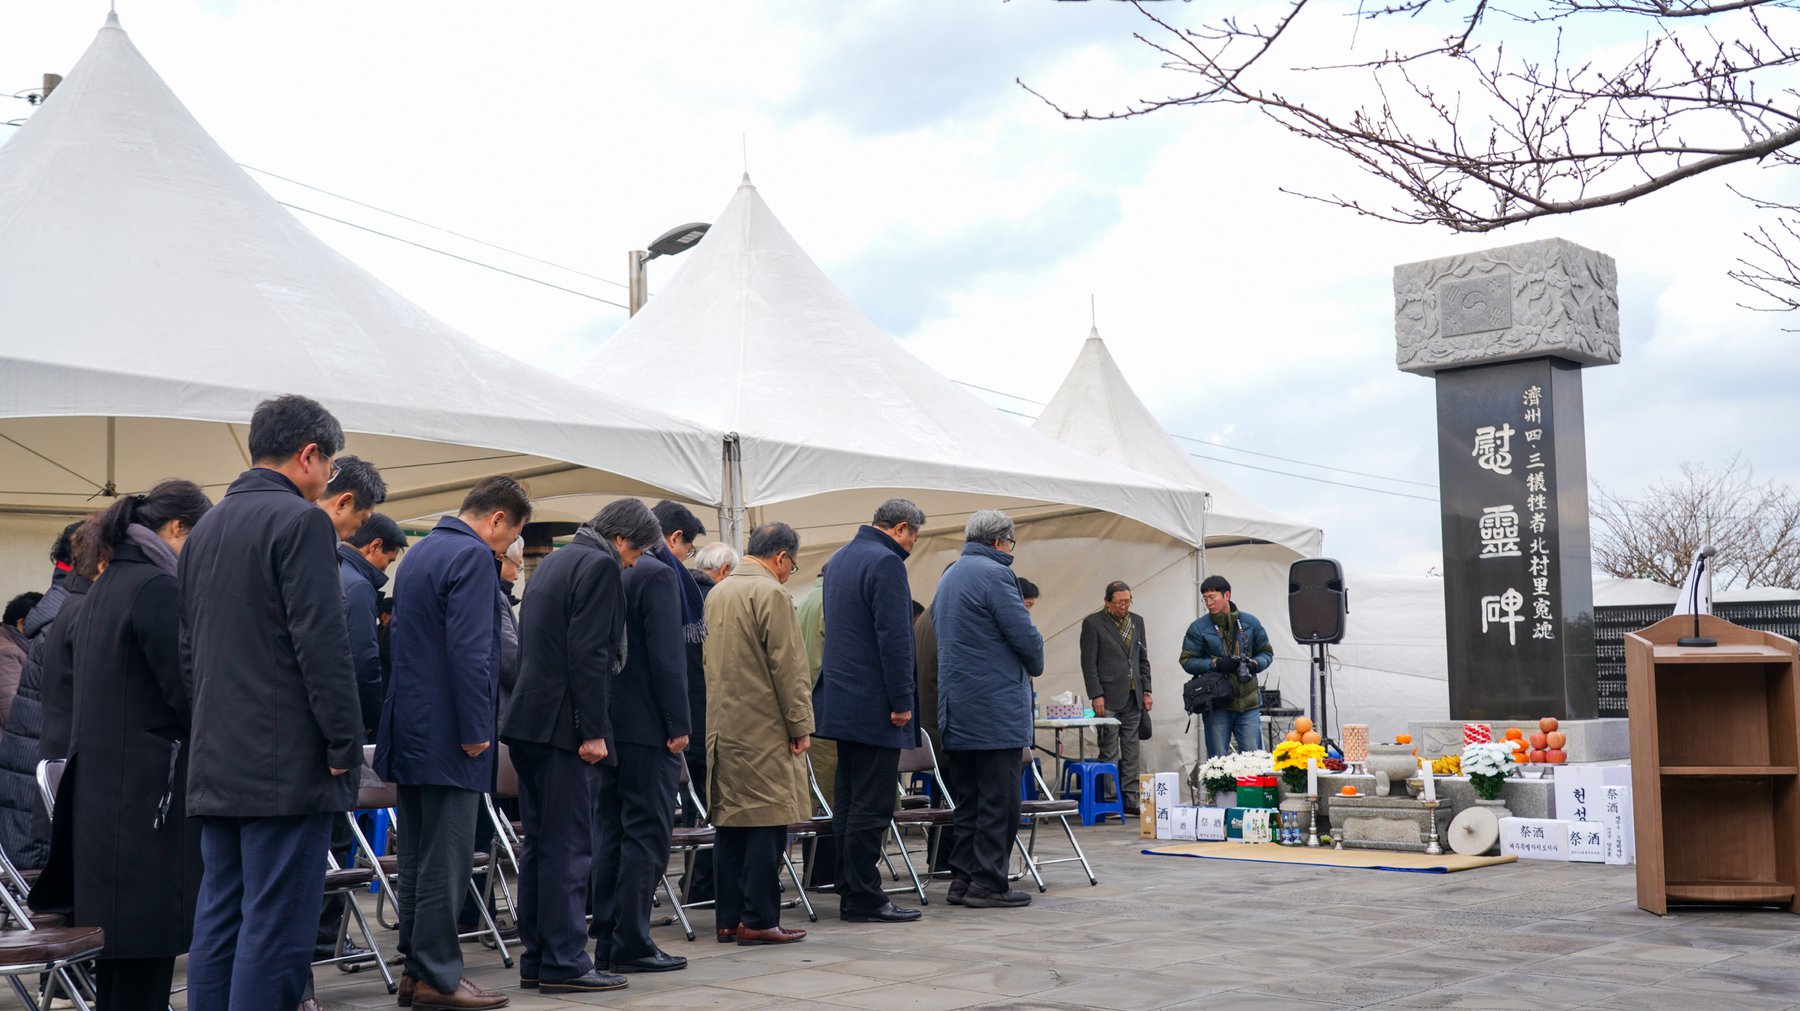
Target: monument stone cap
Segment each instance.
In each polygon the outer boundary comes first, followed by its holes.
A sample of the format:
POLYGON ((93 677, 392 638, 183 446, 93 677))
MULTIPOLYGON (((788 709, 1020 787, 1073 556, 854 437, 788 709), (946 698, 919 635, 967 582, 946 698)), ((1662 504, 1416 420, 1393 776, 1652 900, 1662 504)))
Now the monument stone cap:
POLYGON ((1582 365, 1616 364, 1620 359, 1620 330, 1616 264, 1612 257, 1558 237, 1400 265, 1394 269, 1395 325, 1398 369, 1427 376, 1447 369, 1532 358, 1555 357, 1582 365))

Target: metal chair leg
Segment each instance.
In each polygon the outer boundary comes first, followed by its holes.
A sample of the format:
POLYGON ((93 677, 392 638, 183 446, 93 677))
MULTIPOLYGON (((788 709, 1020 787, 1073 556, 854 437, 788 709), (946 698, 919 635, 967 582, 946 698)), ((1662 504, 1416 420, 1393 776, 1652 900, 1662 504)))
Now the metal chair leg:
POLYGON ((818 918, 817 913, 808 896, 805 888, 787 850, 782 851, 782 861, 795 884, 798 898, 806 911, 810 922, 817 922, 818 918))
POLYGON ((669 897, 675 919, 681 926, 689 942, 693 942, 696 937, 695 931, 687 915, 681 898, 677 893, 667 874, 663 873, 661 877, 662 887, 669 897))
POLYGON ((929 904, 924 885, 911 858, 903 837, 897 824, 890 820, 890 831, 898 847, 900 856, 913 883, 913 888, 916 892, 922 905, 929 904))
POLYGON ((374 955, 374 962, 383 977, 388 993, 393 994, 397 992, 398 987, 365 916, 356 902, 353 894, 346 894, 346 905, 356 921, 360 932, 364 937, 366 945, 374 955))
MULTIPOLYGON (((469 890, 476 900, 478 911, 485 924, 485 929, 476 931, 471 935, 463 935, 478 937, 491 934, 497 949, 501 955, 504 966, 509 969, 515 967, 515 962, 509 951, 498 927, 486 903, 481 889, 477 887, 471 875, 468 881, 469 890)), ((490 860, 490 873, 493 870, 490 860)))

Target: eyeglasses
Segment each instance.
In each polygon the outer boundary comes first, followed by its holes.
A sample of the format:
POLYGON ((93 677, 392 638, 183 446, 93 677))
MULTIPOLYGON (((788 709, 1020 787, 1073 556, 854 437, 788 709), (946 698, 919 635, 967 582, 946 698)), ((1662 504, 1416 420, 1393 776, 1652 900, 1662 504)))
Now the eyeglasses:
POLYGON ((783 552, 788 559, 790 566, 790 576, 797 574, 800 570, 797 557, 790 553, 783 552))

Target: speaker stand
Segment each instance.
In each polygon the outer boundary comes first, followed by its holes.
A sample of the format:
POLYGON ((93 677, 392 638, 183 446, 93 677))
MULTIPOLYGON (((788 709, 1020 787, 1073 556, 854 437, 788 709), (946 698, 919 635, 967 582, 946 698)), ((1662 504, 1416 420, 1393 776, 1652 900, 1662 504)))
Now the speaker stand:
POLYGON ((1329 733, 1327 699, 1328 695, 1329 657, 1327 645, 1323 643, 1312 643, 1310 647, 1312 657, 1309 669, 1309 710, 1317 731, 1320 735, 1320 743, 1329 749, 1335 749, 1342 755, 1342 748, 1329 733))

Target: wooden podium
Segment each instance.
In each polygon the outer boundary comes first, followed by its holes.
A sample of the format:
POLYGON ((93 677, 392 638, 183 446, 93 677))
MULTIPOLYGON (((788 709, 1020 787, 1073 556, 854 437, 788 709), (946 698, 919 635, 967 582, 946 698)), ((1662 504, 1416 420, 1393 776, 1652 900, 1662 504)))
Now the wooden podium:
POLYGON ((1636 828, 1638 905, 1662 916, 1671 902, 1781 905, 1800 913, 1800 649, 1786 637, 1744 628, 1709 614, 1699 617, 1700 634, 1717 640, 1716 647, 1682 647, 1677 640, 1694 634, 1694 616, 1676 615, 1626 637, 1631 763, 1636 828))

